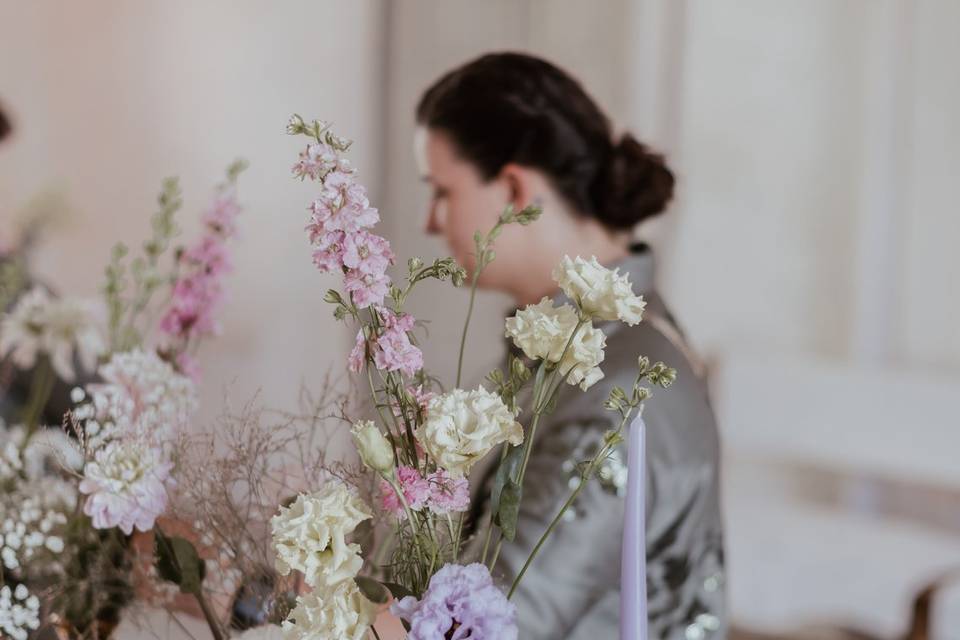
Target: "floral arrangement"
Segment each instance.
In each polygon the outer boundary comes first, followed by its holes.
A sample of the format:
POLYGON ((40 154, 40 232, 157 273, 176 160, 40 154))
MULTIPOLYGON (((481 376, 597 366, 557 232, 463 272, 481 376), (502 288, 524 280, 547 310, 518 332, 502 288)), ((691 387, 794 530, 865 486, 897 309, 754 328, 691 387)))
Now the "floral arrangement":
POLYGON ((327 123, 292 117, 287 133, 309 139, 291 172, 318 187, 305 230, 316 269, 340 282, 324 294, 336 318, 358 330, 344 368, 353 384, 347 394, 331 392, 345 385, 327 380, 318 398, 304 390, 300 413, 269 413, 249 405, 204 432, 193 425, 200 371, 194 358, 199 343, 218 332, 217 313, 230 263, 227 247, 239 210, 234 187, 243 164, 234 164, 204 218, 204 233, 192 245, 171 250, 180 198, 175 180, 165 183, 143 253, 128 260, 128 249, 118 245, 106 270, 104 323, 90 304, 51 296, 41 288, 27 292, 0 322, 0 354, 33 373, 33 390, 21 424, 0 431, 0 632, 18 640, 45 625, 70 638, 109 637, 121 611, 135 601, 194 605, 217 640, 244 629, 243 638, 379 640, 385 610, 401 620, 410 640, 517 639, 516 609, 511 599, 540 549, 606 458, 624 441, 624 428, 657 386, 668 387, 676 371, 641 356, 631 389, 613 388, 603 405, 617 417, 592 456, 578 465, 579 478, 516 577, 502 585, 491 572, 504 546, 514 541, 527 469, 540 425, 566 388, 586 390, 603 378, 605 338, 601 322, 641 323, 645 302, 633 292, 627 276, 583 257, 564 257, 552 274, 565 298, 527 305, 505 321, 504 332, 519 352, 475 388, 461 388, 463 357, 479 275, 495 258, 494 244, 506 226, 535 224, 540 208, 505 209, 491 230, 475 234, 475 260, 469 272, 450 257, 427 262, 413 256, 399 269, 389 241, 373 232, 380 219, 346 154, 352 144, 334 134, 327 123), (418 321, 404 309, 410 295, 435 280, 471 286, 454 384, 447 386, 429 374, 419 345, 418 321), (470 523, 470 471, 486 456, 497 456, 487 520, 470 523), (62 431, 39 428, 54 376, 77 381, 62 431), (358 453, 358 464, 326 460, 325 447, 341 426, 358 453))
MULTIPOLYGON (((415 257, 407 261, 403 279, 395 281, 387 273, 396 260, 388 241, 371 231, 379 219, 345 154, 351 144, 333 133, 327 123, 292 118, 287 133, 310 138, 292 172, 298 178, 318 183, 319 194, 309 207, 308 232, 316 268, 341 280, 341 287, 326 292, 336 318, 359 326, 347 366, 368 397, 363 415, 347 416, 356 449, 379 494, 374 500, 364 498, 365 483, 331 476, 293 498, 270 520, 276 570, 281 576, 300 575, 303 585, 281 623, 285 639, 380 637, 376 624, 378 606, 393 600, 389 610, 402 620, 411 640, 517 638, 516 611, 510 599, 538 551, 600 464, 622 442, 624 425, 651 394, 645 383, 666 387, 674 381, 676 371, 640 357, 635 385, 629 390, 614 388, 604 406, 619 415, 619 427, 606 433, 595 455, 580 466, 580 479, 511 585, 497 585, 490 573, 503 546, 514 539, 526 471, 540 421, 552 410, 565 384, 585 390, 602 378, 605 337, 597 321, 618 321, 633 325, 641 321, 645 302, 632 291, 627 275, 603 267, 594 259, 565 257, 552 274, 569 302, 557 303, 547 298, 523 308, 505 322, 505 333, 525 357, 510 357, 505 370, 494 370, 477 389, 460 389, 463 355, 460 351, 456 384, 447 390, 427 374, 417 340, 415 319, 403 310, 410 292, 431 280, 451 280, 456 287, 465 283, 469 274, 449 257, 427 264, 415 257), (465 520, 470 501, 469 473, 474 464, 498 448, 500 453, 492 494, 492 518, 474 529, 484 542, 479 557, 466 557, 465 520), (364 531, 374 521, 387 532, 371 545, 364 531)), ((507 208, 489 232, 475 234, 476 263, 471 274, 471 307, 479 274, 496 257, 492 245, 507 224, 532 224, 541 212, 536 206, 517 211, 507 208)), ((469 311, 461 341, 466 341, 469 311)))
POLYGON ((0 320, 0 357, 31 375, 30 392, 18 424, 0 426, 0 635, 20 640, 39 628, 52 628, 59 637, 106 637, 117 623, 120 611, 136 597, 130 575, 137 560, 131 534, 153 530, 168 504, 168 494, 174 483, 176 436, 188 424, 197 407, 196 380, 200 373, 192 358, 201 339, 217 332, 216 313, 222 298, 222 277, 229 268, 227 242, 234 232, 238 209, 234 184, 245 163, 237 162, 228 169, 228 177, 204 217, 204 234, 192 246, 170 250, 178 231, 173 218, 182 203, 176 179, 165 181, 143 253, 127 261, 128 248, 117 244, 106 272, 106 314, 91 301, 55 296, 38 284, 12 298, 11 308, 0 320), (53 401, 57 381, 77 384, 68 394, 72 409, 63 419, 62 429, 43 427, 44 409, 53 401))

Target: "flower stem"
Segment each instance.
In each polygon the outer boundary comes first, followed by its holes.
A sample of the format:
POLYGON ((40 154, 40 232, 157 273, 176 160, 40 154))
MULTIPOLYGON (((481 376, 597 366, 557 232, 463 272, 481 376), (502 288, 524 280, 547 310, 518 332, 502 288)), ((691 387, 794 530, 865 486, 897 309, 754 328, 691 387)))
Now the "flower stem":
MULTIPOLYGON (((517 478, 517 484, 522 489, 526 470, 531 456, 536 432, 540 417, 544 412, 565 378, 570 373, 565 374, 555 388, 553 384, 560 370, 559 363, 550 378, 545 382, 546 392, 542 389, 534 389, 534 414, 529 433, 524 442, 524 457, 517 478)), ((558 361, 562 362, 564 357, 571 346, 579 330, 586 324, 586 320, 580 319, 571 334, 558 361)))
MULTIPOLYGON (((609 455, 611 448, 609 444, 604 444, 590 461, 586 469, 582 472, 580 481, 541 536, 514 580, 507 595, 508 599, 512 596, 530 565, 547 539, 559 523, 568 509, 574 502, 592 475, 597 465, 609 455)), ((616 433, 620 435, 632 411, 625 411, 616 433)))
POLYGON ((23 415, 26 431, 20 451, 25 450, 37 428, 43 415, 43 411, 49 399, 55 379, 50 361, 46 356, 40 358, 33 375, 28 402, 23 415))
POLYGON ((479 267, 472 278, 471 290, 467 312, 461 337, 458 359, 456 382, 456 387, 459 388, 461 383, 463 359, 466 339, 473 311, 480 270, 479 267))

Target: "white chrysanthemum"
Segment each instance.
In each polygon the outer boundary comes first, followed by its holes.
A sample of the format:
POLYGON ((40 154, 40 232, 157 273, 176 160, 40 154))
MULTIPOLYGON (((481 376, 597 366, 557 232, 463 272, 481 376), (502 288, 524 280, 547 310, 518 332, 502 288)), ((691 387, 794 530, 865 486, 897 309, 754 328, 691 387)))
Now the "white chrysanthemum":
POLYGON ((74 417, 86 421, 85 428, 92 447, 97 448, 113 438, 129 436, 150 440, 156 443, 168 442, 187 426, 198 404, 196 386, 189 378, 176 372, 173 367, 154 352, 137 349, 131 351, 114 354, 109 362, 100 367, 99 373, 104 382, 88 385, 90 402, 74 411, 74 417))
POLYGON ((292 505, 281 509, 271 520, 274 546, 277 554, 276 567, 281 574, 286 575, 293 569, 302 572, 308 584, 315 586, 334 585, 354 578, 362 566, 359 544, 347 544, 346 538, 361 522, 372 517, 369 507, 342 483, 332 480, 316 493, 299 495, 292 505))
POLYGON ((605 334, 590 324, 580 327, 571 343, 570 338, 578 323, 577 311, 569 304, 554 306, 548 297, 544 297, 539 303, 525 307, 506 320, 506 334, 529 358, 542 359, 555 364, 559 362, 561 371, 565 373, 570 384, 579 384, 584 391, 604 376, 598 365, 604 360, 605 334))
POLYGON ((283 624, 283 636, 285 640, 310 640, 327 638, 341 640, 365 640, 368 630, 375 620, 376 610, 375 606, 363 596, 353 580, 347 580, 331 588, 319 590, 300 596, 294 609, 283 624))
POLYGON ((611 270, 604 267, 593 256, 589 261, 579 257, 572 259, 568 256, 564 256, 560 263, 553 271, 553 277, 565 294, 573 300, 587 314, 596 319, 609 320, 620 320, 629 325, 636 325, 641 321, 645 303, 642 296, 634 296, 628 274, 620 274, 618 269, 611 270))
POLYGON ((157 518, 166 509, 169 487, 172 482, 170 475, 173 465, 158 448, 132 440, 114 440, 96 452, 94 459, 86 464, 83 471, 84 478, 79 485, 80 491, 88 496, 84 505, 84 513, 91 517, 92 525, 98 529, 118 527, 126 534, 131 534, 134 528, 144 532, 152 529, 157 518))
POLYGON ((68 381, 74 379, 73 355, 76 349, 82 364, 89 371, 95 367, 97 358, 103 351, 105 347, 99 328, 93 302, 69 298, 53 300, 42 287, 34 287, 20 298, 13 310, 0 321, 0 355, 10 354, 17 366, 27 369, 35 365, 38 353, 47 353, 54 369, 60 377, 68 381))
POLYGON ((0 587, 0 632, 0 636, 10 638, 14 640, 27 640, 30 631, 39 628, 39 612, 40 604, 38 598, 30 593, 24 585, 21 584, 12 589, 7 585, 0 587))
POLYGON ((506 441, 517 446, 523 442, 523 428, 515 419, 515 415, 504 403, 499 395, 487 391, 481 386, 472 391, 456 389, 432 399, 428 404, 425 422, 414 432, 417 440, 439 465, 455 477, 463 477, 475 463, 493 447, 506 441))

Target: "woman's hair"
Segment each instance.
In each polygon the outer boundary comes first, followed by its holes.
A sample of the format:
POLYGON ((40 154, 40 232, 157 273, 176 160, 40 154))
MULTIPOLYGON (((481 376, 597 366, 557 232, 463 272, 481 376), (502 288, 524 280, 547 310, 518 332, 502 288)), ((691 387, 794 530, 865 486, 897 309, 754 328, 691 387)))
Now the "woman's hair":
POLYGON ((572 76, 542 59, 519 53, 487 54, 445 74, 423 94, 415 112, 419 124, 448 134, 461 156, 476 166, 485 180, 493 179, 508 162, 541 170, 573 208, 615 230, 625 230, 663 211, 673 195, 674 177, 662 158, 627 133, 615 141, 609 119, 572 76))
POLYGON ((3 111, 1 106, 0 109, 0 140, 2 140, 8 136, 12 132, 12 127, 9 121, 3 111))

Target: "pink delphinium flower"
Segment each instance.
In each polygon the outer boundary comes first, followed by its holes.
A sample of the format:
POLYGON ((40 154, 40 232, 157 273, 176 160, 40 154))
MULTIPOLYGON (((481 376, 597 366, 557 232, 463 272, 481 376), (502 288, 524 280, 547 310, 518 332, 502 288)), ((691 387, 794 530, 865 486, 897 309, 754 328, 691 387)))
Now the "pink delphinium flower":
POLYGON ((351 296, 353 302, 360 309, 382 304, 384 299, 389 292, 390 278, 384 274, 367 274, 357 271, 349 271, 344 277, 344 288, 351 296))
POLYGON ((352 173, 336 171, 323 178, 323 188, 320 194, 308 207, 312 214, 308 228, 314 236, 320 231, 331 231, 338 230, 350 233, 374 226, 379 220, 379 212, 374 208, 370 207, 365 188, 356 181, 352 173))
POLYGON ((131 440, 111 442, 96 452, 94 459, 85 465, 79 489, 87 497, 83 507, 84 513, 91 517, 93 528, 102 529, 117 527, 126 534, 131 534, 134 528, 144 532, 152 529, 157 517, 163 513, 167 504, 167 491, 173 484, 170 474, 173 466, 158 449, 131 440))
MULTIPOLYGON (((406 391, 412 396, 414 401, 421 412, 426 410, 427 405, 432 398, 437 394, 424 388, 423 384, 415 386, 411 385, 406 387, 406 391)), ((391 400, 393 413, 398 417, 402 415, 401 408, 394 400, 391 400)))
POLYGON ((339 157, 334 150, 325 144, 319 143, 311 143, 300 153, 299 160, 292 168, 293 174, 301 179, 306 178, 317 179, 338 166, 339 157))
POLYGON ((355 344, 348 357, 348 367, 351 372, 358 373, 362 370, 366 355, 366 339, 362 328, 357 334, 355 344))
POLYGON ((235 218, 241 210, 230 184, 219 191, 211 207, 204 216, 205 231, 195 244, 184 251, 180 257, 181 274, 174 286, 171 304, 159 323, 161 331, 171 337, 184 343, 198 337, 217 334, 218 330, 216 314, 223 297, 221 278, 231 267, 225 242, 236 230, 235 218))
POLYGON ((343 244, 343 265, 350 269, 354 269, 363 273, 376 275, 383 274, 394 261, 394 255, 387 240, 374 234, 362 230, 355 233, 346 235, 343 244))
POLYGON ((344 266, 344 259, 343 248, 345 237, 344 231, 332 231, 330 232, 324 232, 316 240, 314 244, 313 260, 318 269, 322 272, 340 272, 344 266))
POLYGON ((442 515, 452 512, 462 512, 468 509, 470 501, 469 481, 465 478, 455 478, 451 476, 443 469, 438 469, 427 477, 430 487, 429 509, 435 513, 442 515))
MULTIPOLYGON (((428 480, 422 477, 417 470, 406 466, 399 466, 397 470, 397 482, 410 509, 416 511, 423 509, 428 503, 431 497, 431 486, 428 480)), ((380 487, 383 509, 401 519, 406 517, 404 508, 396 492, 386 480, 381 480, 380 487)))
POLYGON ((422 351, 411 342, 408 333, 414 329, 415 320, 410 314, 396 314, 386 309, 377 309, 384 327, 377 341, 377 347, 374 352, 374 360, 378 368, 388 371, 400 371, 407 375, 413 375, 423 367, 423 358, 422 351))
POLYGON ((241 211, 234 190, 230 188, 226 188, 217 196, 204 216, 203 220, 206 225, 223 236, 228 237, 233 236, 236 231, 236 219, 241 211))

